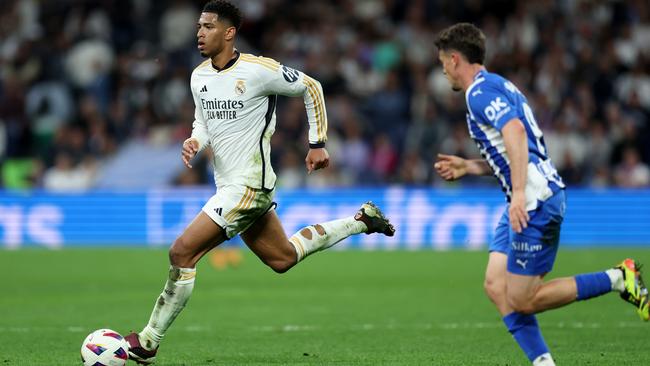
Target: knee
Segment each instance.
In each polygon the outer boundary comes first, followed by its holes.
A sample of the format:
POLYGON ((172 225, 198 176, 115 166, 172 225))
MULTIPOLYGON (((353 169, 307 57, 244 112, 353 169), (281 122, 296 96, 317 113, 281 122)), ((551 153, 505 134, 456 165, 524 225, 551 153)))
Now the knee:
POLYGON ((292 245, 287 241, 285 246, 276 248, 276 250, 264 256, 260 256, 263 262, 268 266, 274 271, 279 274, 285 273, 295 265, 297 264, 298 260, 298 256, 296 255, 296 251, 292 245))
POLYGON ((277 260, 272 260, 267 262, 266 264, 275 272, 279 274, 281 274, 285 273, 295 265, 295 261, 294 260, 282 259, 275 259, 277 260))
POLYGON ((536 310, 533 302, 531 297, 524 294, 512 294, 508 293, 507 298, 508 304, 512 309, 515 312, 523 314, 535 314, 536 310))
POLYGON ((491 277, 486 277, 484 281, 484 290, 486 294, 493 302, 497 303, 505 297, 506 292, 505 283, 503 280, 499 280, 491 277))
POLYGON ((192 260, 193 256, 187 248, 187 244, 184 238, 180 235, 174 242, 169 251, 169 260, 171 265, 177 267, 186 268, 193 267, 192 260))

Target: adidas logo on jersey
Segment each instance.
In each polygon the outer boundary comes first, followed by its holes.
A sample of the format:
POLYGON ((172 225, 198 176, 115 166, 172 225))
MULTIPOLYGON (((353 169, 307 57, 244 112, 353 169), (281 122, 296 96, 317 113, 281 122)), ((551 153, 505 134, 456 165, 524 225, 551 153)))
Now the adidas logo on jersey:
POLYGON ((201 90, 199 91, 203 93, 203 92, 207 92, 208 90, 207 91, 207 87, 205 84, 201 90))

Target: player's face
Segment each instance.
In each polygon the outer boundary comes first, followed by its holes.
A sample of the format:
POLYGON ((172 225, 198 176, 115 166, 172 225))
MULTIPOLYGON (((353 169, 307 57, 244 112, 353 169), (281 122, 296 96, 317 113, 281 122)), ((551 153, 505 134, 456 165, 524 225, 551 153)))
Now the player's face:
POLYGON ((224 48, 227 40, 231 39, 234 35, 234 27, 228 27, 222 22, 218 22, 218 15, 214 13, 207 13, 203 12, 200 17, 197 24, 197 47, 202 57, 212 57, 220 53, 224 48))
POLYGON ((453 53, 442 50, 440 50, 438 57, 443 67, 443 72, 451 86, 453 91, 461 91, 462 89, 459 80, 458 74, 456 68, 458 55, 453 53))

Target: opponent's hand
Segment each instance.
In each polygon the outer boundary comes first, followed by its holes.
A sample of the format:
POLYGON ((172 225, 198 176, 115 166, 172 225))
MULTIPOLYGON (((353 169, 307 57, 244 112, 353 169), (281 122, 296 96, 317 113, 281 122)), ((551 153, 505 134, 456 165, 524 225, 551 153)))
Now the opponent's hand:
POLYGON ((434 165, 436 172, 444 179, 448 181, 456 180, 462 177, 467 174, 467 161, 460 157, 451 155, 439 154, 438 153, 437 160, 434 165))
POLYGON ((192 167, 190 161, 196 154, 198 152, 199 144, 196 138, 190 137, 183 142, 182 149, 182 159, 185 166, 191 169, 192 167))
POLYGON ((320 169, 325 168, 329 165, 329 154, 325 148, 315 148, 313 149, 309 149, 308 153, 305 159, 305 163, 308 173, 310 175, 312 171, 320 169))
POLYGON ((524 192, 516 192, 512 194, 509 210, 509 217, 511 228, 517 233, 521 233, 527 226, 527 224, 530 219, 529 215, 526 209, 526 201, 524 192))

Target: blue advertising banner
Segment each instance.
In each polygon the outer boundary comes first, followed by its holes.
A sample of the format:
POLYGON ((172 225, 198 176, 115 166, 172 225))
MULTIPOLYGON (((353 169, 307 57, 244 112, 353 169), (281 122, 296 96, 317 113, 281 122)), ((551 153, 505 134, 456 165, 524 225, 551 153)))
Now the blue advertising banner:
MULTIPOLYGON (((0 192, 0 248, 16 248, 26 246, 63 247, 86 246, 144 246, 169 245, 197 213, 214 191, 210 189, 156 189, 145 191, 106 191, 72 194, 31 191, 27 192, 0 192)), ((399 187, 378 189, 278 190, 275 199, 279 204, 277 211, 289 236, 304 226, 354 214, 361 203, 371 200, 380 205, 397 229, 396 236, 391 238, 375 235, 358 235, 343 242, 336 248, 391 249, 444 249, 457 248, 482 249, 491 239, 494 228, 506 207, 502 193, 494 189, 413 189, 399 187)), ((563 246, 580 247, 637 245, 650 245, 650 190, 568 190, 567 215, 562 229, 561 242, 563 246)))

